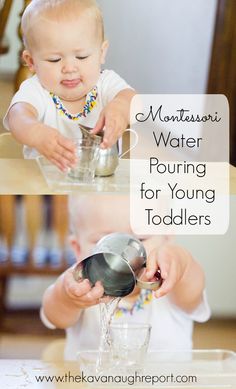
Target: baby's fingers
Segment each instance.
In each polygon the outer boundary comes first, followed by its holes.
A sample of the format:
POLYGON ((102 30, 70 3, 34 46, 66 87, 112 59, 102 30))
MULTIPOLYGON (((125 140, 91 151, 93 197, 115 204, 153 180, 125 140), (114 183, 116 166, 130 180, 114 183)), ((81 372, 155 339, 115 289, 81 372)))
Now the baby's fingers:
POLYGON ((86 295, 91 289, 91 286, 88 280, 84 280, 80 282, 75 282, 72 284, 68 285, 67 292, 68 290, 68 294, 72 297, 81 298, 81 297, 86 295))
POLYGON ((103 297, 104 293, 104 289, 101 283, 99 282, 98 281, 95 285, 87 294, 82 297, 81 301, 91 303, 97 304, 99 301, 99 299, 103 297))
POLYGON ((155 296, 158 297, 162 297, 169 293, 173 288, 174 284, 174 282, 168 279, 164 281, 163 280, 162 286, 155 292, 155 296))
POLYGON ((58 145, 55 150, 55 154, 56 154, 58 159, 64 164, 69 167, 69 166, 73 166, 76 163, 77 159, 75 154, 62 147, 58 145))
POLYGON ((76 281, 73 274, 74 269, 69 269, 64 275, 64 279, 65 289, 68 295, 69 296, 73 298, 76 297, 80 297, 85 295, 91 290, 91 286, 89 280, 85 279, 86 280, 76 281))
POLYGON ((97 134, 101 132, 102 132, 103 129, 105 124, 105 116, 103 112, 100 115, 99 119, 96 124, 92 131, 92 134, 97 134))
POLYGON ((155 249, 151 251, 148 257, 147 262, 147 277, 149 278, 153 277, 158 269, 159 268, 160 270, 162 279, 166 279, 169 273, 170 267, 170 260, 167 249, 165 247, 161 247, 159 250, 155 249))
POLYGON ((54 163, 58 168, 64 172, 66 172, 69 167, 70 167, 71 163, 70 163, 58 153, 54 151, 51 157, 50 156, 50 161, 54 163))
POLYGON ((76 149, 74 142, 72 140, 62 136, 63 135, 59 135, 57 140, 58 144, 64 149, 66 149, 66 150, 71 152, 74 156, 76 149))
POLYGON ((167 279, 164 279, 160 288, 155 292, 155 296, 157 297, 161 297, 171 292, 174 287, 176 283, 176 272, 174 268, 172 267, 169 272, 169 273, 166 278, 167 279))
POLYGON ((121 137, 122 134, 125 128, 126 127, 122 127, 119 123, 114 120, 111 120, 106 122, 106 128, 105 126, 103 141, 102 146, 110 147, 117 142, 118 138, 121 137))
POLYGON ((59 168, 59 170, 63 171, 63 173, 66 169, 64 165, 58 160, 54 158, 50 158, 50 161, 59 168))
POLYGON ((146 268, 147 268, 146 275, 147 278, 150 279, 154 276, 158 269, 158 263, 157 254, 157 250, 155 249, 151 251, 147 259, 146 268))

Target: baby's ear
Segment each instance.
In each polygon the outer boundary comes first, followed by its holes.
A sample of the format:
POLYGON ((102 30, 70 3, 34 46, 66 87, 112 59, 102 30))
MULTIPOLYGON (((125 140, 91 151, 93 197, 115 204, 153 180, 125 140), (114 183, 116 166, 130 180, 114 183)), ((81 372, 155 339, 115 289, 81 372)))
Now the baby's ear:
POLYGON ((29 70, 33 72, 35 71, 34 62, 32 57, 29 51, 28 50, 24 50, 22 54, 22 58, 26 65, 27 67, 28 65, 29 70))
POLYGON ((106 39, 102 44, 101 51, 101 64, 104 64, 105 62, 107 52, 109 45, 108 39, 107 41, 106 39))
POLYGON ((77 238, 73 235, 72 234, 69 238, 69 241, 72 248, 76 256, 77 261, 79 260, 80 256, 80 251, 81 253, 79 242, 78 244, 77 238))

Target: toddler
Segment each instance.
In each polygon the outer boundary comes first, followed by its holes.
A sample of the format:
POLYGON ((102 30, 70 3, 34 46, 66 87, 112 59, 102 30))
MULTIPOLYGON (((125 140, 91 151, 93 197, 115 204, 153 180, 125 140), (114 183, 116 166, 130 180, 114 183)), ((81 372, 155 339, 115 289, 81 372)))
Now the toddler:
MULTIPOLYGON (((113 322, 146 322, 152 325, 150 344, 151 349, 185 350, 192 349, 192 339, 193 321, 204 322, 209 318, 209 308, 205 297, 204 286, 204 276, 202 268, 185 249, 174 244, 167 237, 155 236, 136 236, 143 244, 148 255, 146 276, 150 281, 159 267, 163 281, 162 286, 155 292, 135 288, 131 294, 121 299, 115 313, 113 322)), ((99 281, 92 287, 87 279, 77 283, 73 276, 74 267, 71 267, 62 274, 53 285, 48 288, 44 294, 40 317, 48 328, 59 328, 66 329, 67 337, 65 351, 65 358, 71 360, 76 359, 76 354, 79 350, 98 349, 99 345, 99 331, 100 327, 99 300, 104 294, 103 285, 99 281)), ((72 195, 69 199, 69 207, 71 227, 73 234, 71 240, 78 262, 91 255, 94 246, 103 236, 113 232, 122 232, 134 235, 131 229, 129 221, 129 196, 114 195, 84 196, 72 195)))
POLYGON ((129 108, 131 100, 135 93, 132 88, 112 70, 101 71, 101 66, 105 60, 108 44, 104 37, 103 19, 95 0, 32 0, 23 13, 21 25, 25 47, 23 54, 23 59, 29 68, 35 75, 23 82, 19 90, 13 98, 4 120, 5 127, 11 131, 16 140, 24 145, 24 158, 35 158, 39 153, 43 155, 62 170, 72 167, 76 161, 74 144, 71 138, 81 136, 78 125, 82 124, 93 128, 93 133, 97 133, 104 128, 104 137, 101 147, 106 148, 115 143, 129 124, 129 108))

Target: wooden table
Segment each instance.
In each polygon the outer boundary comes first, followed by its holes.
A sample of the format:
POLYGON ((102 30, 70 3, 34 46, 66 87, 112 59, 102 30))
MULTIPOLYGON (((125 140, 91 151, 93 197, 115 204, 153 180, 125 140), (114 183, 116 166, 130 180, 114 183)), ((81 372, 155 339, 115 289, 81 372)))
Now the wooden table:
MULTIPOLYGON (((166 389, 176 387, 169 381, 164 385, 153 384, 141 383, 133 383, 132 386, 127 383, 123 384, 117 384, 111 381, 104 386, 95 382, 95 377, 89 373, 89 376, 81 373, 78 362, 45 362, 38 360, 6 360, 2 359, 0 363, 0 380, 1 388, 6 389, 70 389, 106 388, 113 389, 121 388, 125 389, 132 388, 137 389, 166 387, 166 389), (93 379, 93 383, 88 384, 84 381, 93 379), (52 381, 46 382, 46 377, 52 381)), ((199 389, 216 387, 211 384, 215 383, 218 388, 236 389, 236 379, 235 360, 228 360, 229 365, 221 360, 202 359, 201 361, 193 361, 195 367, 186 363, 170 364, 163 363, 153 369, 151 375, 170 376, 171 373, 185 376, 191 372, 191 377, 194 373, 198 379, 197 384, 194 384, 194 388, 199 389)), ((104 378, 109 377, 109 371, 103 374, 104 378)), ((190 387, 184 380, 185 384, 180 388, 190 387)), ((119 376, 119 372, 114 374, 119 376)))
MULTIPOLYGON (((35 160, 13 159, 0 159, 0 194, 50 194, 69 193, 70 190, 57 187, 51 188, 48 185, 40 169, 38 164, 35 160)), ((124 193, 129 191, 129 160, 125 159, 121 160, 114 176, 106 177, 96 177, 96 185, 82 187, 84 186, 78 186, 71 188, 71 191, 83 192, 87 191, 98 192, 119 192, 124 193)), ((230 194, 235 195, 236 193, 236 168, 230 165, 230 194)))
POLYGON ((49 187, 44 177, 36 160, 12 159, 0 159, 0 194, 53 194, 76 192, 124 192, 129 192, 129 160, 121 160, 114 175, 107 177, 96 177, 96 185, 86 186, 74 186, 70 188, 56 187, 49 187))
POLYGON ((0 360, 0 385, 2 389, 45 389, 43 388, 52 389, 65 389, 69 388, 71 389, 86 388, 88 387, 86 383, 72 382, 73 379, 79 381, 80 372, 78 362, 60 362, 54 363, 44 362, 37 360, 0 360), (64 382, 57 383, 37 382, 37 378, 44 376, 53 376, 60 377, 64 382), (71 378, 68 377, 70 374, 71 378))

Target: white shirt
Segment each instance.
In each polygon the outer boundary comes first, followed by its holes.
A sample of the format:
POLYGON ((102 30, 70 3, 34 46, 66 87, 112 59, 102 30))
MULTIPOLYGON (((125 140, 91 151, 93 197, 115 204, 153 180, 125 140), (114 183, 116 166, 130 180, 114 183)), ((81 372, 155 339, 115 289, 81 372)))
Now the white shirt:
MULTIPOLYGON (((97 104, 86 117, 82 117, 77 121, 70 119, 66 116, 61 114, 53 101, 52 97, 48 91, 42 87, 36 74, 22 83, 18 92, 14 95, 3 121, 5 128, 9 130, 8 123, 6 117, 11 107, 16 103, 23 102, 31 104, 36 110, 38 114, 38 120, 43 123, 57 129, 63 135, 68 138, 81 137, 81 133, 78 127, 79 122, 89 127, 94 127, 102 110, 120 91, 131 87, 117 74, 111 70, 104 70, 100 75, 97 84, 97 89, 98 95, 96 100, 97 104)), ((24 145, 24 158, 34 158, 39 155, 36 150, 24 145)))
MULTIPOLYGON (((113 322, 148 323, 152 326, 149 349, 158 350, 169 350, 173 351, 180 350, 191 350, 192 346, 192 342, 193 322, 203 322, 208 320, 210 316, 210 311, 205 292, 204 293, 202 302, 192 313, 188 314, 172 303, 168 296, 163 297, 158 299, 153 297, 150 303, 143 306, 143 309, 135 310, 132 315, 128 312, 121 316, 113 319, 113 322)), ((66 330, 65 360, 75 360, 78 351, 95 349, 99 349, 100 331, 100 315, 99 306, 97 305, 81 311, 79 319, 75 325, 66 330)), ((47 319, 41 310, 41 318, 45 325, 50 328, 55 328, 47 319)), ((119 305, 121 306, 123 302, 121 301, 119 305)))

